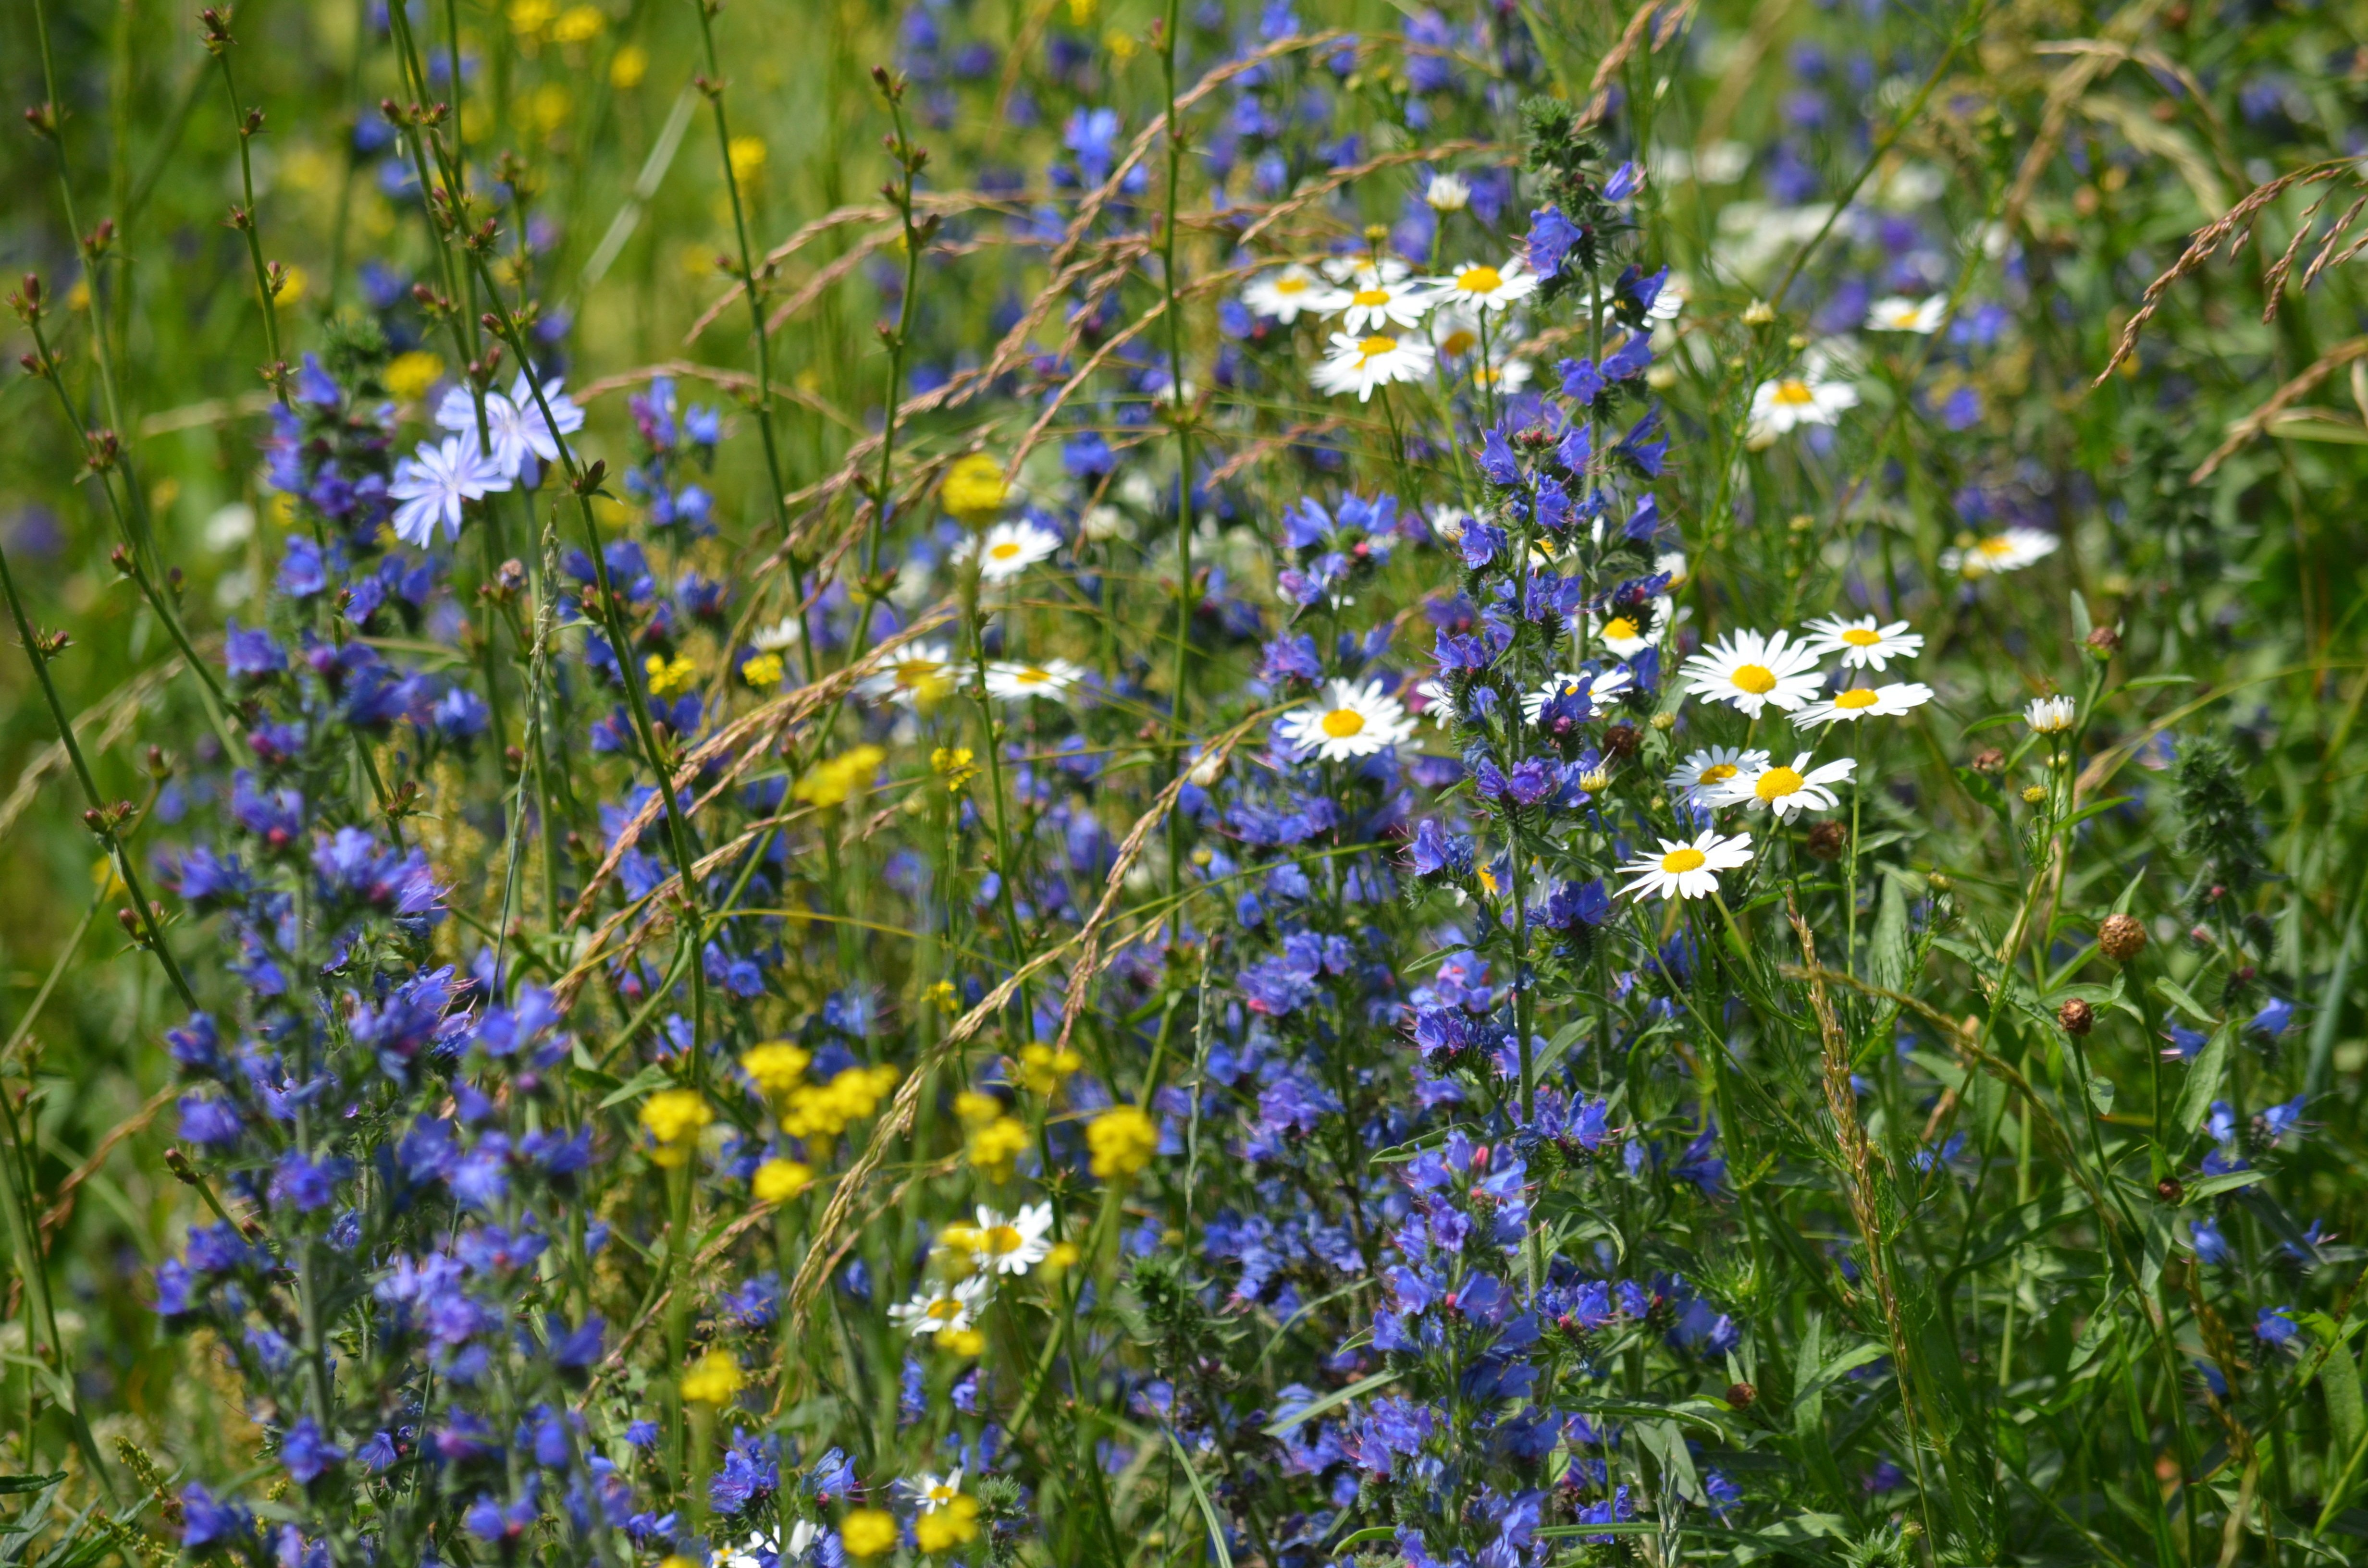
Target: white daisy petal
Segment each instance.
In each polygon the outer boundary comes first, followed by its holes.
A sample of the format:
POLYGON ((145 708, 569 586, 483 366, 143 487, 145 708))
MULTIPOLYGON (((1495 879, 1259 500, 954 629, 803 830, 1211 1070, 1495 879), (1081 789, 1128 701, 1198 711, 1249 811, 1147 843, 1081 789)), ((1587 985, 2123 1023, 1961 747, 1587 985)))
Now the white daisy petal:
POLYGON ((1747 865, 1753 857, 1750 834, 1723 835, 1709 828, 1690 842, 1661 839, 1659 852, 1641 856, 1622 866, 1618 874, 1634 879, 1620 890, 1626 896, 1679 897, 1691 900, 1708 896, 1718 890, 1717 872, 1747 865))
POLYGON ((1303 756, 1328 761, 1345 761, 1370 756, 1408 740, 1416 727, 1396 698, 1384 694, 1378 680, 1359 684, 1335 678, 1313 706, 1294 710, 1279 722, 1281 738, 1303 756))
POLYGON ((1845 668, 1885 669, 1890 659, 1908 659, 1922 651, 1924 637, 1907 631, 1909 622, 1903 620, 1879 625, 1877 617, 1870 614, 1852 619, 1835 616, 1809 622, 1807 646, 1819 656, 1839 653, 1845 668))
POLYGON ((1790 642, 1790 632, 1781 630, 1770 637, 1750 630, 1736 632, 1687 659, 1680 672, 1690 679, 1689 694, 1724 702, 1756 719, 1767 706, 1787 712, 1796 711, 1816 699, 1822 681, 1816 668, 1817 656, 1808 645, 1790 642))

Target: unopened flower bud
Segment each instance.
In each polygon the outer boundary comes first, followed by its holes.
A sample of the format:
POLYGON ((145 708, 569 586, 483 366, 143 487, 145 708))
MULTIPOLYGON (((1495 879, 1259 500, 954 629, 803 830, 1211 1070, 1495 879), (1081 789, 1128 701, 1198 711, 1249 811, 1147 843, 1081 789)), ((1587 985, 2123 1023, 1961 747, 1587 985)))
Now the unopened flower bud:
POLYGON ((2132 915, 2117 913, 2108 916, 2098 927, 2098 942, 2101 950, 2115 962, 2126 964, 2137 956, 2146 945, 2147 937, 2143 925, 2132 915))
POLYGON ((2083 644, 2090 655, 2100 662, 2109 661, 2119 650, 2123 642, 2120 633, 2112 627, 2101 626, 2090 631, 2083 644))
POLYGON ((2093 1009, 2087 1001, 2076 997, 2064 1002, 2057 1010, 2056 1017, 2060 1027, 2066 1032, 2075 1036, 2085 1036, 2091 1030, 2094 1021, 2093 1009))

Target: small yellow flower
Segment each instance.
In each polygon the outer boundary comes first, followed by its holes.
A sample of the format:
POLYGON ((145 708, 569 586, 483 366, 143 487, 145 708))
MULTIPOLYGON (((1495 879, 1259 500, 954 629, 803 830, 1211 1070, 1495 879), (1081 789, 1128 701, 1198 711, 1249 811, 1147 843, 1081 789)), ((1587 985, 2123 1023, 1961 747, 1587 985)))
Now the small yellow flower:
POLYGON ((741 1056, 740 1064, 763 1095, 777 1100, 786 1096, 803 1082, 804 1071, 812 1061, 811 1052, 786 1040, 775 1040, 754 1046, 741 1056))
POLYGON ((514 33, 521 37, 538 36, 551 24, 556 15, 557 9, 554 0, 512 0, 507 15, 514 33))
POLYGON ((760 1201, 777 1203, 793 1200, 813 1183, 814 1175, 812 1167, 803 1163, 783 1158, 772 1158, 759 1165, 752 1178, 753 1196, 760 1201))
POLYGON ((967 747, 937 747, 931 754, 932 770, 943 779, 949 791, 959 795, 979 770, 972 749, 967 747))
POLYGON ((751 658, 742 665, 740 672, 744 682, 754 687, 764 688, 780 685, 786 669, 779 654, 764 652, 751 658))
POLYGON ((745 187, 761 172, 767 161, 768 148, 762 138, 753 135, 746 134, 730 138, 727 157, 733 179, 745 187))
POLYGON ((982 1234, 976 1227, 966 1222, 955 1221, 939 1230, 934 1241, 935 1252, 943 1271, 949 1278, 960 1279, 975 1271, 977 1254, 983 1243, 982 1234))
POLYGON ((421 349, 415 349, 394 357, 383 373, 383 380, 389 392, 400 403, 412 403, 422 397, 443 373, 443 362, 436 354, 421 349))
POLYGON ((894 1548, 898 1539, 898 1528, 894 1517, 884 1509, 859 1508, 848 1513, 840 1523, 840 1543, 848 1556, 860 1560, 881 1555, 894 1548))
POLYGON ((679 1387, 683 1399, 688 1402, 720 1405, 729 1403, 744 1387, 745 1378, 734 1358, 725 1350, 715 1348, 709 1350, 698 1364, 682 1377, 679 1387))
POLYGON ((1139 40, 1122 29, 1112 28, 1105 31, 1103 41, 1105 47, 1115 60, 1122 63, 1133 59, 1141 48, 1139 40))
POLYGON ((966 1494, 958 1494, 939 1506, 920 1515, 915 1522, 916 1541, 924 1552, 934 1553, 951 1551, 976 1539, 981 1530, 976 1519, 981 1508, 977 1499, 966 1494))
POLYGON ((553 82, 542 84, 534 90, 529 106, 534 124, 547 135, 565 126, 573 113, 574 104, 573 95, 564 84, 553 82))
POLYGON ((695 663, 686 655, 677 655, 670 660, 654 653, 644 659, 643 667, 650 694, 665 699, 690 688, 698 681, 699 672, 695 663))
POLYGON ((824 809, 841 804, 868 783, 871 776, 885 759, 886 753, 877 745, 863 744, 820 764, 797 781, 791 792, 796 799, 824 809))
POLYGON ((1143 1110, 1133 1106, 1119 1105, 1104 1112, 1088 1124, 1087 1134, 1092 1175, 1106 1180, 1130 1178, 1147 1166, 1159 1141, 1156 1125, 1143 1110))
POLYGON ((957 989, 951 981, 941 979, 929 986, 926 993, 927 998, 943 1013, 950 1015, 959 1011, 960 1002, 957 989))
POLYGON ((941 1348, 962 1357, 974 1358, 982 1354, 985 1347, 985 1335, 975 1327, 945 1331, 935 1336, 937 1345, 941 1348))
POLYGON ((2037 805, 2047 798, 2047 792, 2044 786, 2032 785, 2026 787, 2021 792, 2021 798, 2028 804, 2037 805))
POLYGON ((941 487, 941 501, 946 511, 963 523, 974 525, 985 523, 1002 512, 1010 501, 1010 488, 1005 480, 1003 466, 984 453, 971 453, 957 460, 950 469, 941 487))
POLYGON ((620 91, 629 91, 639 85, 646 74, 648 64, 647 52, 641 45, 628 44, 617 50, 610 62, 609 79, 612 86, 620 91))
POLYGON ((591 5, 577 5, 562 13, 552 26, 551 34, 553 40, 564 45, 572 45, 589 41, 602 31, 606 24, 606 18, 600 10, 591 5))
POLYGON ((1022 1123, 1007 1114, 973 1129, 967 1142, 966 1154, 972 1164, 993 1180, 1002 1181, 1009 1178, 1017 1157, 1030 1146, 1029 1133, 1022 1123))
POLYGON ((1040 1274, 1051 1275, 1076 1266, 1081 1257, 1081 1251, 1075 1243, 1061 1242, 1054 1244, 1039 1268, 1040 1274))
POLYGON ((1071 26, 1083 28, 1091 22, 1096 12, 1098 0, 1067 0, 1071 26))
POLYGON ((701 1131, 714 1120, 714 1111, 695 1090, 673 1087, 652 1095, 640 1108, 639 1120, 655 1143, 651 1159, 663 1168, 676 1168, 686 1164, 701 1131))
POLYGON ((838 1074, 825 1085, 804 1085, 792 1092, 780 1119, 783 1131, 795 1138, 835 1137, 852 1122, 872 1116, 881 1099, 894 1088, 901 1075, 898 1068, 885 1066, 850 1067, 838 1074))
POLYGON ((699 1568, 693 1560, 675 1553, 662 1560, 659 1568, 699 1568))
POLYGON ((1000 1118, 1003 1113, 1002 1103, 990 1094, 975 1090, 965 1090, 957 1095, 953 1108, 959 1119, 968 1127, 983 1127, 1000 1118))
POLYGON ((308 285, 308 277, 302 267, 289 265, 282 269, 274 296, 275 302, 292 307, 303 300, 308 285))
POLYGON ((1047 1097, 1056 1094, 1067 1077, 1080 1070, 1084 1064, 1081 1057, 1073 1050, 1064 1047, 1057 1050, 1047 1042, 1034 1041, 1021 1049, 1014 1075, 1016 1082, 1033 1094, 1047 1097))

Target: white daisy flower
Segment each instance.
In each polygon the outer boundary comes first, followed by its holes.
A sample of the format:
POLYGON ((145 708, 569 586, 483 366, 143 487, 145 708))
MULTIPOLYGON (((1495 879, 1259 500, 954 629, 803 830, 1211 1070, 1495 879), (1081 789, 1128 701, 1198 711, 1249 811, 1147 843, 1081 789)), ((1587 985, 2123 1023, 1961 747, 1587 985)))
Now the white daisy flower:
POLYGON ((1380 333, 1395 327, 1417 326, 1435 301, 1429 289, 1421 281, 1390 278, 1385 272, 1372 268, 1359 270, 1344 287, 1347 296, 1337 303, 1342 311, 1342 328, 1349 334, 1380 333))
POLYGON ((2060 542, 2055 536, 2035 528, 2009 528, 1998 533, 1984 537, 1964 547, 1944 549, 1938 557, 1941 569, 1961 574, 1967 578, 2023 569, 2056 551, 2060 542))
POLYGON ((1803 752, 1790 764, 1763 763, 1759 768, 1729 778, 1708 801, 1713 805, 1742 805, 1771 808, 1779 819, 1786 822, 1804 809, 1830 809, 1839 802, 1827 785, 1850 778, 1855 767, 1855 759, 1844 757, 1813 767, 1811 753, 1803 752))
POLYGON ((985 675, 988 693, 1002 701, 1017 702, 1037 698, 1059 699, 1086 674, 1082 668, 1064 659, 1054 658, 1033 664, 1001 662, 990 665, 985 675))
POLYGON ((799 622, 795 616, 788 616, 769 626, 758 629, 751 635, 751 642, 760 653, 780 653, 795 645, 799 638, 799 622))
MULTIPOLYGON (((1658 639, 1658 632, 1647 633, 1637 618, 1624 612, 1609 615, 1598 621, 1593 629, 1596 639, 1615 654, 1625 660, 1653 645, 1658 639)), ((1668 607, 1665 601, 1656 601, 1656 626, 1667 625, 1668 607)))
POLYGON ((1474 367, 1469 378, 1474 387, 1480 390, 1492 389, 1501 394, 1517 393, 1531 381, 1533 376, 1533 369, 1528 361, 1516 358, 1493 367, 1484 364, 1474 367))
POLYGON ((1683 276, 1673 272, 1663 282, 1646 311, 1647 319, 1664 323, 1675 320, 1681 312, 1691 295, 1691 284, 1683 276))
POLYGON ((1468 510, 1458 507, 1443 507, 1430 514, 1428 523, 1431 532, 1440 542, 1452 545, 1459 542, 1474 518, 1468 510))
MULTIPOLYGON (((1590 677, 1579 673, 1558 672, 1539 688, 1524 694, 1521 700, 1525 720, 1536 724, 1547 702, 1575 690, 1590 677)), ((1605 700, 1618 696, 1633 684, 1633 673, 1624 666, 1614 666, 1594 674, 1588 691, 1590 704, 1589 720, 1604 718, 1611 711, 1605 700)))
POLYGON ((1739 631, 1685 660, 1681 672, 1691 679, 1688 693, 1727 703, 1754 719, 1771 705, 1785 712, 1795 711, 1816 699, 1821 680, 1816 655, 1807 645, 1789 642, 1790 632, 1780 629, 1771 638, 1751 631, 1739 631))
POLYGON ((928 1514, 949 1506, 961 1494, 962 1469, 957 1467, 942 1478, 926 1471, 915 1478, 901 1480, 897 1483, 898 1490, 917 1506, 921 1514, 928 1514))
POLYGON ((2071 698, 2059 695, 2032 699, 2023 711, 2026 721, 2032 731, 2040 734, 2054 734, 2070 731, 2077 720, 2077 706, 2071 698))
POLYGON ((975 1209, 976 1222, 964 1238, 976 1267, 984 1272, 1021 1277, 1048 1256, 1052 1249, 1053 1211, 1048 1202, 1023 1207, 1008 1219, 983 1205, 975 1209))
POLYGON ((951 1287, 917 1290, 910 1300, 889 1308, 889 1318, 913 1335, 952 1334, 968 1329, 993 1293, 992 1277, 979 1273, 953 1283, 951 1287))
POLYGON ((1376 386, 1417 381, 1429 375, 1435 358, 1431 347, 1417 340, 1376 332, 1360 339, 1345 333, 1334 333, 1329 355, 1311 377, 1317 388, 1339 396, 1354 392, 1361 403, 1368 401, 1376 386))
POLYGON ((1441 171, 1435 174, 1424 193, 1424 201, 1436 212, 1446 213, 1463 210, 1468 206, 1471 191, 1468 182, 1453 173, 1441 171))
POLYGON ((934 702, 950 693, 956 678, 951 650, 942 643, 915 642, 901 649, 894 660, 865 679, 859 689, 875 701, 891 701, 909 707, 925 699, 934 702))
POLYGON ((1871 613, 1852 619, 1836 616, 1809 622, 1806 629, 1812 634, 1807 644, 1816 654, 1840 653, 1843 667, 1884 670, 1892 658, 1907 659, 1919 653, 1924 643, 1923 636, 1908 631, 1906 619, 1881 626, 1871 613))
POLYGON ((1717 892, 1717 872, 1747 865, 1752 858, 1751 840, 1748 833, 1724 836, 1713 829, 1704 831, 1690 843, 1659 839, 1659 853, 1643 855, 1622 866, 1619 874, 1635 878, 1620 891, 1625 895, 1699 899, 1717 892))
MULTIPOLYGON (((711 1553, 712 1568, 761 1568, 760 1553, 772 1555, 775 1551, 774 1540, 761 1532, 754 1532, 739 1547, 717 1549, 711 1553)), ((793 1546, 792 1558, 797 1554, 793 1546)))
POLYGON ((1935 294, 1919 301, 1899 296, 1887 297, 1873 302, 1864 322, 1865 329, 1872 331, 1903 332, 1928 335, 1937 331, 1946 312, 1946 299, 1935 294))
POLYGON ((1363 256, 1334 256, 1319 264, 1323 275, 1333 282, 1343 287, 1360 286, 1368 280, 1386 284, 1395 284, 1405 280, 1410 273, 1406 263, 1395 257, 1383 257, 1376 261, 1363 256))
POLYGON ((1293 323, 1303 312, 1323 312, 1338 308, 1344 301, 1338 290, 1306 267, 1293 264, 1258 278, 1244 289, 1243 301, 1253 312, 1286 324, 1293 323))
POLYGON ((1795 715, 1793 722, 1801 728, 1812 728, 1838 722, 1901 715, 1930 700, 1934 690, 1923 683, 1893 683, 1875 687, 1851 686, 1795 715))
POLYGON ((958 544, 952 553, 955 560, 967 562, 976 555, 980 561, 981 576, 985 581, 998 583, 1014 579, 1031 565, 1053 556, 1063 542, 1059 534, 1034 522, 1024 521, 994 524, 983 536, 971 536, 958 544))
POLYGON ((1770 440, 1804 425, 1833 426, 1841 412, 1857 405, 1860 400, 1855 387, 1847 382, 1819 381, 1806 372, 1763 382, 1756 389, 1750 411, 1749 439, 1770 440))
POLYGON ((1443 278, 1434 280, 1430 286, 1437 300, 1463 304, 1480 312, 1506 310, 1536 291, 1541 282, 1520 257, 1511 257, 1499 266, 1467 261, 1443 278))
POLYGON ((1451 361, 1460 359, 1473 353, 1480 345, 1480 313, 1470 307, 1452 301, 1441 301, 1430 320, 1431 340, 1440 356, 1451 361))
POLYGON ((1706 800, 1741 773, 1755 773, 1768 764, 1770 755, 1764 750, 1716 746, 1691 753, 1665 779, 1665 788, 1672 797, 1690 800, 1699 795, 1706 800))
POLYGON ((1358 684, 1335 678, 1316 705, 1294 710, 1281 721, 1281 738, 1304 756, 1309 754, 1326 761, 1342 761, 1370 756, 1407 740, 1414 733, 1414 724, 1396 698, 1384 694, 1378 680, 1358 684))

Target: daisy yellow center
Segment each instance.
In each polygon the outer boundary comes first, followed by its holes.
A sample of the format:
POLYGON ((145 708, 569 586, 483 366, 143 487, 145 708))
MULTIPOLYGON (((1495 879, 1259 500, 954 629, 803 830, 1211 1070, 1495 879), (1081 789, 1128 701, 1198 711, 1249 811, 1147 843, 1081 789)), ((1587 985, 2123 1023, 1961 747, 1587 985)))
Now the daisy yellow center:
POLYGON ((1845 710, 1862 710, 1875 705, 1879 699, 1875 691, 1865 688, 1850 688, 1837 695, 1833 700, 1836 708, 1845 710))
POLYGON ((1452 358, 1458 358, 1470 351, 1477 343, 1476 335, 1467 330, 1459 329, 1450 333, 1440 343, 1441 351, 1452 358))
POLYGON ((1607 640, 1631 641, 1638 635, 1638 629, 1634 621, 1627 617, 1617 617, 1606 623, 1603 629, 1603 634, 1607 640))
POLYGON ((1015 542, 1005 540, 989 547, 988 555, 998 561, 1009 560, 1022 553, 1022 547, 1015 542))
POLYGON ((1457 281, 1458 287, 1467 292, 1486 294, 1493 292, 1503 286, 1503 279, 1497 269, 1485 265, 1469 268, 1458 275, 1457 281))
POLYGON ((1894 324, 1905 324, 1912 323, 1917 319, 1918 312, 1918 308, 1911 306, 1901 305, 1892 307, 1887 313, 1887 320, 1894 324))
POLYGON ((959 1495, 958 1489, 951 1485, 940 1483, 930 1486, 924 1494, 931 1504, 941 1506, 951 1502, 955 1496, 959 1495))
POLYGON ((1985 557, 1997 558, 2008 556, 2013 552, 2014 546, 2007 537, 2002 535, 1990 537, 1980 541, 1976 548, 1985 557))
POLYGON ((1755 695, 1763 695, 1774 689, 1778 679, 1767 666, 1755 664, 1747 664, 1737 667, 1731 675, 1731 682, 1738 689, 1755 695))
POLYGON ((1771 768, 1760 776, 1754 787, 1754 793, 1762 802, 1771 802, 1798 791, 1804 787, 1804 781, 1801 774, 1789 767, 1779 766, 1771 768))
POLYGON ((1689 846, 1666 855, 1660 860, 1660 868, 1663 872, 1675 875, 1698 869, 1706 863, 1706 855, 1701 850, 1689 846))
POLYGON ((1854 627, 1842 631, 1842 641, 1855 647, 1864 648, 1875 646, 1882 640, 1879 632, 1869 628, 1854 627))
POLYGON ((1805 406, 1815 403, 1815 393, 1807 382, 1798 380, 1786 380, 1778 382, 1772 399, 1775 403, 1790 406, 1805 406))
POLYGON ((914 687, 924 684, 936 676, 940 667, 937 661, 926 659, 911 659, 899 662, 895 667, 895 676, 900 686, 914 687))
POLYGON ((1015 676, 1019 682, 1025 685, 1047 684, 1052 678, 1047 671, 1031 666, 1019 670, 1015 676))
POLYGON ((1357 290, 1352 297, 1352 303, 1361 307, 1374 307, 1387 304, 1392 298, 1388 290, 1378 288, 1368 288, 1357 290))
POLYGON ((1337 739, 1347 739, 1360 733, 1366 726, 1366 719, 1361 713, 1350 709, 1342 708, 1329 710, 1321 717, 1320 726, 1327 736, 1337 739))
POLYGON ((932 1301, 927 1307, 925 1315, 930 1320, 938 1322, 951 1322, 961 1316, 963 1309, 962 1304, 957 1299, 951 1297, 942 1297, 932 1301))
POLYGON ((1715 784, 1736 776, 1739 770, 1736 765, 1729 763, 1715 763, 1702 769, 1699 777, 1700 783, 1715 784))
POLYGON ((990 1227, 980 1233, 979 1249, 992 1256, 1003 1256, 1019 1251, 1024 1244, 1023 1236, 1015 1226, 1006 1224, 990 1227))
POLYGON ((1307 279, 1296 277, 1284 277, 1275 280, 1272 286, 1276 292, 1285 294, 1294 294, 1304 291, 1307 287, 1307 279))
POLYGON ((1360 361, 1368 361, 1375 358, 1391 353, 1397 347, 1397 341, 1392 336, 1377 335, 1365 338, 1360 345, 1360 361))

